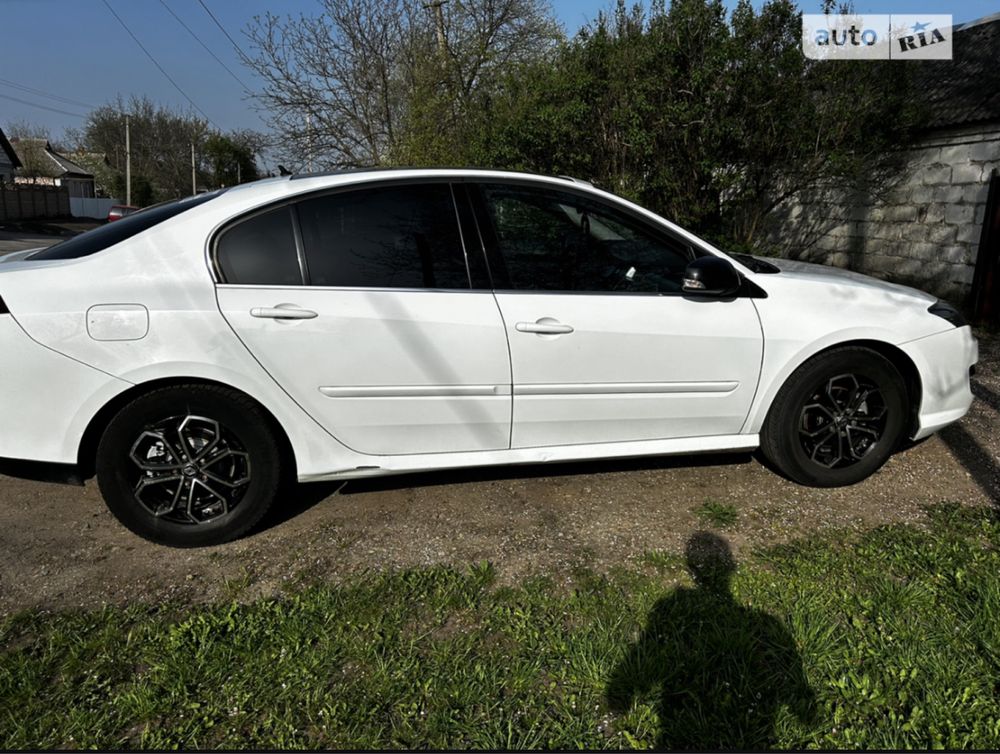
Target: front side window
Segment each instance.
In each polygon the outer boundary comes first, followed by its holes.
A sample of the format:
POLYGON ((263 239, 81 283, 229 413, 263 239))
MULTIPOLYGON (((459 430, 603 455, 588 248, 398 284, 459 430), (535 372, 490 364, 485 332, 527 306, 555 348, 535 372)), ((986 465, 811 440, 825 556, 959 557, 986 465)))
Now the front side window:
POLYGON ((216 259, 222 281, 231 284, 293 286, 302 285, 302 276, 297 254, 293 228, 292 207, 282 206, 252 216, 225 230, 218 240, 216 248, 216 259))
POLYGON ((369 188, 327 195, 301 201, 297 206, 310 284, 319 286, 406 288, 468 289, 470 284, 450 185, 442 183, 369 188))
POLYGON ((519 185, 489 184, 481 187, 510 289, 579 292, 671 293, 682 290, 684 269, 695 255, 687 245, 655 230, 617 209, 574 193, 519 185))

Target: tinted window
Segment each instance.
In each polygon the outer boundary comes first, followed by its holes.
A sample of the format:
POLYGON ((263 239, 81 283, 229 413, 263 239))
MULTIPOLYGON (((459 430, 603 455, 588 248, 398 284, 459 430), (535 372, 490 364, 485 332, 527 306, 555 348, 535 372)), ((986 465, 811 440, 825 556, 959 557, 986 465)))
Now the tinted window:
POLYGON ((689 247, 612 207, 569 192, 508 185, 484 185, 482 189, 510 286, 514 290, 532 290, 663 293, 681 291, 685 266, 694 257, 689 247))
POLYGON ((224 282, 247 285, 302 285, 302 277, 297 255, 292 220, 292 209, 288 206, 284 206, 251 217, 226 230, 219 239, 216 248, 216 259, 224 282))
POLYGON ((297 205, 310 283, 322 286, 437 288, 470 288, 450 187, 446 184, 374 188, 335 194, 302 201, 297 205))
POLYGON ((31 259, 48 260, 81 258, 103 250, 216 197, 222 192, 216 191, 152 206, 143 210, 131 213, 119 220, 104 225, 52 246, 31 256, 31 259))

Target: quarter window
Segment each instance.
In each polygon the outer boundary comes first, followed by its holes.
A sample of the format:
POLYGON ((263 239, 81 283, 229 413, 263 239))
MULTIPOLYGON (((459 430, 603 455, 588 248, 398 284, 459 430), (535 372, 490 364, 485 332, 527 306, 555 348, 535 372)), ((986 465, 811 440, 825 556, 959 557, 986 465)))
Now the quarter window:
POLYGON ((30 260, 60 260, 81 258, 97 253, 134 236, 184 212, 207 202, 220 195, 222 191, 213 192, 171 201, 149 207, 137 212, 133 210, 123 211, 120 220, 103 225, 31 255, 30 260))
POLYGON ((290 206, 283 206, 251 217, 223 232, 217 243, 216 258, 223 280, 231 284, 297 286, 302 284, 302 276, 297 254, 290 206))
POLYGON ((573 193, 530 187, 497 184, 481 186, 493 226, 499 253, 512 289, 591 292, 673 293, 681 290, 684 271, 693 254, 687 245, 658 232, 623 212, 573 193))
POLYGON ((301 201, 297 206, 309 278, 311 285, 358 287, 468 289, 470 284, 450 186, 443 183, 375 188, 326 195, 301 201))

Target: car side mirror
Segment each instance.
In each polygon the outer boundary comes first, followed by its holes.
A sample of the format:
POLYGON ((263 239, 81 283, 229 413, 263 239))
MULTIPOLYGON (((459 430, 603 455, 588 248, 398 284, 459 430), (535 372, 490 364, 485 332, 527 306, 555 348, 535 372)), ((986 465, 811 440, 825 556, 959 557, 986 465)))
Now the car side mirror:
POLYGON ((701 296, 724 297, 735 295, 741 287, 742 279, 737 271, 729 261, 723 258, 714 256, 704 256, 691 261, 687 266, 684 273, 683 290, 685 294, 701 296))

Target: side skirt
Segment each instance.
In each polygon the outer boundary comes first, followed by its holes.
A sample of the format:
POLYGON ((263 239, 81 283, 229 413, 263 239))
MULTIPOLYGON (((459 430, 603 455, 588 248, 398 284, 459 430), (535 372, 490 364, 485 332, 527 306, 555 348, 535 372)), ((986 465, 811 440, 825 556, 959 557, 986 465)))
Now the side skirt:
POLYGON ((508 449, 493 451, 425 454, 394 456, 370 456, 369 464, 322 473, 299 476, 299 482, 307 482, 372 477, 413 472, 481 466, 528 464, 539 464, 568 461, 724 452, 751 451, 759 446, 759 434, 740 434, 676 439, 508 449))

